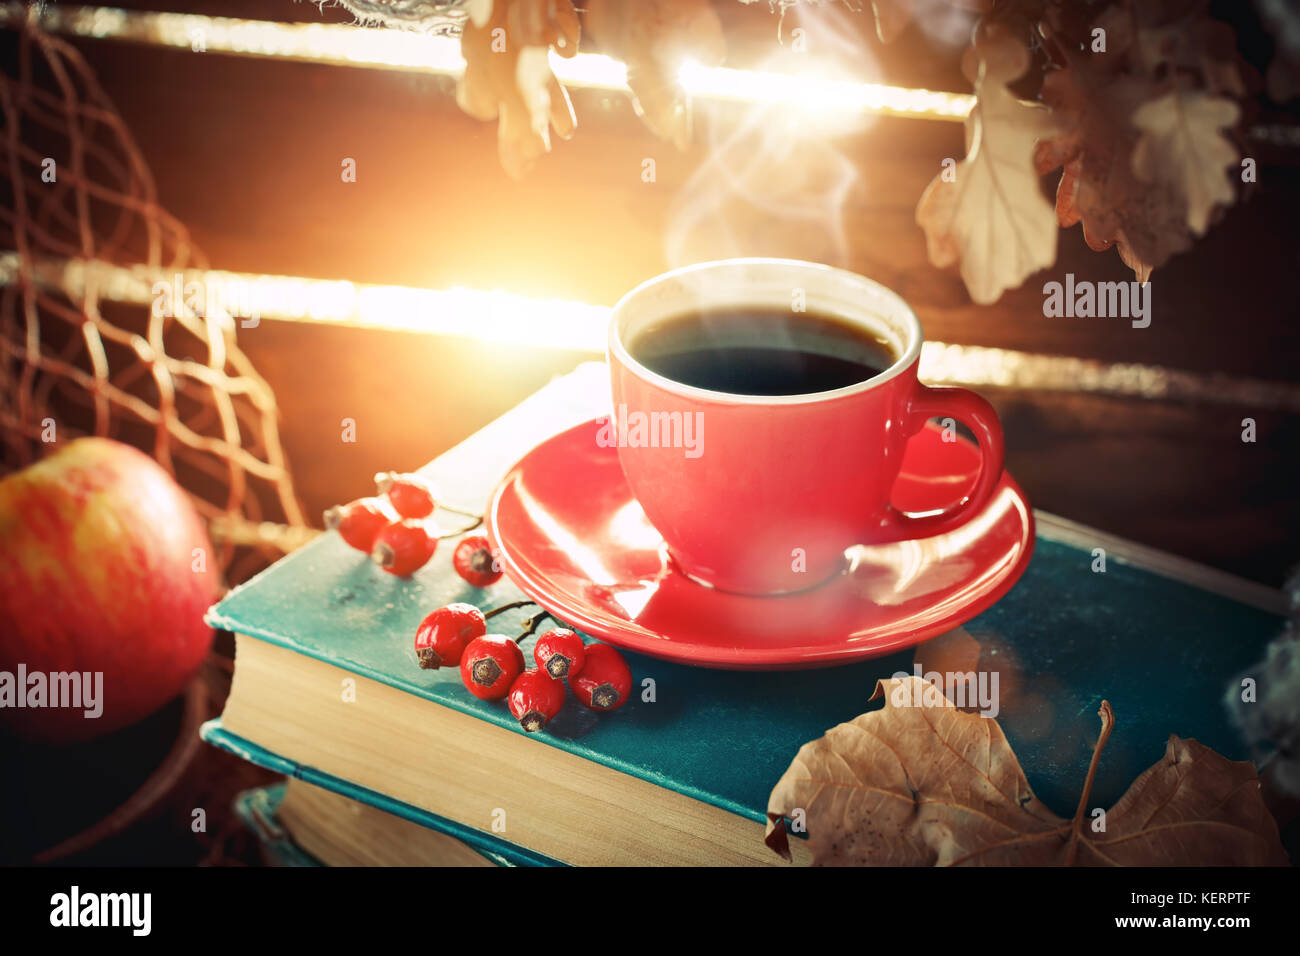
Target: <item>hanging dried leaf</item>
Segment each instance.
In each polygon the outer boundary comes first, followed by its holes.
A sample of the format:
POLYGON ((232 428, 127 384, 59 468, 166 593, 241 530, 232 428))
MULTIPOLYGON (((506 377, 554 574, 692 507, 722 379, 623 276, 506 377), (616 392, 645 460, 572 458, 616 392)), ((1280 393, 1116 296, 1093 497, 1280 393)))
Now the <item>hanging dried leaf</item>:
POLYGON ((1208 16, 1208 2, 1195 0, 1175 17, 1161 19, 1159 8, 1135 10, 1139 41, 1132 51, 1139 59, 1147 74, 1153 76, 1178 76, 1195 81, 1209 93, 1239 97, 1248 93, 1242 70, 1246 67, 1237 52, 1235 34, 1231 27, 1208 16))
POLYGON ((916 209, 916 220, 926 233, 930 261, 941 268, 960 261, 960 272, 973 301, 984 304, 996 301, 1006 289, 1020 285, 1028 275, 1056 261, 1057 226, 1051 205, 1042 195, 1034 162, 1035 144, 1054 130, 1049 113, 1041 107, 1020 101, 1006 86, 1023 74, 1030 63, 1030 53, 1019 41, 1003 32, 985 31, 963 65, 975 86, 976 102, 966 126, 967 156, 955 167, 955 176, 937 175, 924 192, 916 209))
POLYGON ((1286 865, 1276 825, 1259 796, 1258 777, 1250 763, 1230 761, 1193 740, 1170 737, 1164 758, 1143 773, 1105 817, 1105 831, 1095 833, 1089 799, 1096 768, 1115 721, 1109 703, 1101 704, 1102 727, 1074 819, 1060 819, 1036 798, 997 721, 956 710, 935 685, 913 676, 878 682, 873 699, 884 697, 884 708, 831 729, 824 737, 804 745, 769 797, 766 844, 789 859, 785 820, 802 809, 815 865, 1286 865))
MULTIPOLYGON (((1187 193, 1188 170, 1179 162, 1160 162, 1152 146, 1144 147, 1146 155, 1139 173, 1136 152, 1145 131, 1134 122, 1137 111, 1174 92, 1238 96, 1246 90, 1231 28, 1207 18, 1203 2, 1135 6, 1125 2, 1102 11, 1083 31, 1101 30, 1106 44, 1104 52, 1078 48, 1079 24, 1050 21, 1040 28, 1066 65, 1045 77, 1041 97, 1061 123, 1058 133, 1037 147, 1036 160, 1040 173, 1062 167, 1062 178, 1057 193, 1057 219, 1064 228, 1081 222, 1088 245, 1098 252, 1114 245, 1140 281, 1147 281, 1152 271, 1192 245, 1193 224, 1200 222, 1204 203, 1194 212, 1187 193)), ((1222 139, 1217 127, 1211 131, 1214 139, 1222 139)))
POLYGON ((1240 155, 1236 148, 1220 131, 1235 124, 1241 112, 1233 101, 1196 91, 1177 90, 1140 106, 1133 114, 1132 123, 1144 132, 1133 151, 1134 173, 1148 183, 1171 181, 1176 184, 1185 202, 1187 224, 1196 235, 1202 235, 1208 227, 1211 212, 1216 204, 1229 205, 1236 197, 1225 168, 1239 164, 1240 155))
POLYGON ((654 133, 685 150, 691 138, 689 101, 678 79, 679 65, 689 60, 701 66, 718 66, 723 60, 726 49, 720 21, 708 0, 587 0, 586 27, 603 52, 627 63, 627 82, 632 91, 637 112, 654 133))
POLYGON ((550 151, 549 128, 566 140, 572 136, 577 123, 569 96, 550 70, 545 43, 552 43, 564 57, 577 54, 579 39, 579 21, 570 0, 491 0, 473 7, 461 37, 461 50, 467 66, 457 89, 457 102, 467 114, 483 120, 498 119, 499 158, 506 173, 519 180, 543 153, 550 151))
POLYGON ((1125 263, 1132 268, 1140 281, 1148 281, 1152 269, 1163 264, 1173 255, 1190 247, 1191 238, 1185 224, 1185 210, 1175 189, 1167 182, 1150 185, 1137 178, 1131 160, 1140 132, 1129 122, 1133 112, 1155 89, 1145 81, 1129 77, 1096 80, 1094 71, 1067 68, 1048 75, 1043 84, 1042 98, 1066 125, 1062 133, 1037 145, 1036 163, 1040 173, 1063 167, 1056 198, 1057 221, 1064 228, 1082 222, 1086 243, 1097 252, 1115 245, 1125 263))

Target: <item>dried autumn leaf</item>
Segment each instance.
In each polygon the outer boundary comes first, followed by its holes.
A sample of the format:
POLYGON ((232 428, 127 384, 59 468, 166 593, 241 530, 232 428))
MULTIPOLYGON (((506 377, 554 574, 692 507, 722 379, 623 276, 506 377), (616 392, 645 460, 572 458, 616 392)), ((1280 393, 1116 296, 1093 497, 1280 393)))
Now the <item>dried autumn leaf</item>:
POLYGON ((1133 154, 1134 173, 1148 183, 1172 181, 1185 198, 1187 225, 1199 236, 1208 228, 1211 212, 1216 204, 1230 204, 1236 195, 1225 171, 1228 166, 1236 167, 1241 159, 1237 149, 1220 131, 1237 123, 1241 111, 1234 102, 1198 91, 1180 89, 1143 104, 1133 113, 1132 122, 1142 133, 1133 154))
POLYGON ((1048 75, 1044 82, 1042 96, 1065 125, 1057 137, 1038 143, 1035 161, 1040 172, 1063 167, 1056 198, 1057 220, 1063 228, 1081 222, 1088 247, 1100 252, 1115 244, 1123 261, 1133 269, 1139 281, 1148 281, 1152 269, 1164 264, 1171 256, 1190 247, 1191 239, 1185 224, 1184 207, 1177 192, 1169 183, 1150 185, 1136 177, 1131 158, 1139 135, 1129 118, 1150 90, 1144 81, 1126 78, 1102 82, 1093 81, 1093 73, 1066 68, 1048 75))
POLYGON ((691 123, 688 98, 677 77, 681 64, 688 61, 704 66, 720 65, 726 53, 721 23, 708 0, 587 0, 585 25, 604 53, 624 61, 627 67, 627 81, 638 113, 653 132, 684 150, 690 143, 691 123))
MULTIPOLYGON (((1063 171, 1056 198, 1058 220, 1064 228, 1081 222, 1088 245, 1098 252, 1114 245, 1140 281, 1192 243, 1187 197, 1176 175, 1138 176, 1133 158, 1142 132, 1132 120, 1144 104, 1168 94, 1173 76, 1208 93, 1240 95, 1245 88, 1232 30, 1206 17, 1205 3, 1133 5, 1125 2, 1106 8, 1092 20, 1088 8, 1051 8, 1063 17, 1041 25, 1048 42, 1066 65, 1045 77, 1041 97, 1060 122, 1058 133, 1038 145, 1036 159, 1040 174, 1061 166, 1063 171), (1105 53, 1080 49, 1074 38, 1100 28, 1107 43, 1105 53)), ((1150 171, 1168 173, 1174 166, 1150 171)))
POLYGON ((766 843, 789 859, 784 819, 802 809, 815 865, 1286 865, 1275 822, 1262 802, 1253 765, 1230 761, 1195 741, 1170 736, 1165 757, 1139 776, 1105 818, 1105 832, 1093 832, 1088 800, 1100 756, 1115 722, 1108 702, 1101 705, 1102 727, 1074 819, 1060 819, 1036 798, 997 721, 958 711, 934 685, 914 676, 878 682, 873 699, 884 696, 884 708, 831 729, 824 737, 804 745, 769 797, 766 843))
POLYGON ((468 114, 482 120, 498 119, 498 152, 504 170, 515 179, 521 178, 541 155, 550 150, 549 128, 567 140, 573 133, 577 123, 568 94, 553 75, 547 57, 547 46, 530 43, 513 31, 520 30, 530 39, 554 38, 553 42, 564 41, 563 55, 574 56, 578 47, 578 19, 570 0, 490 0, 473 6, 461 37, 461 51, 467 65, 457 90, 457 103, 468 114))
POLYGON ((996 301, 1007 288, 1018 286, 1032 273, 1052 264, 1056 259, 1057 225, 1051 204, 1041 194, 1035 162, 1035 144, 1054 130, 1049 111, 1017 99, 1006 86, 1024 73, 1031 59, 1026 48, 1009 35, 990 33, 976 43, 974 71, 967 70, 975 85, 976 104, 966 122, 967 155, 955 168, 955 176, 937 175, 924 191, 916 210, 916 222, 925 230, 930 261, 941 268, 960 261, 960 272, 973 301, 984 305, 996 301))
POLYGON ((1248 91, 1243 76, 1244 63, 1237 50, 1235 34, 1231 27, 1208 16, 1205 2, 1196 2, 1181 16, 1168 21, 1149 20, 1150 12, 1143 10, 1138 11, 1139 39, 1132 52, 1139 59, 1149 75, 1178 75, 1188 79, 1196 78, 1208 93, 1244 96, 1248 91))

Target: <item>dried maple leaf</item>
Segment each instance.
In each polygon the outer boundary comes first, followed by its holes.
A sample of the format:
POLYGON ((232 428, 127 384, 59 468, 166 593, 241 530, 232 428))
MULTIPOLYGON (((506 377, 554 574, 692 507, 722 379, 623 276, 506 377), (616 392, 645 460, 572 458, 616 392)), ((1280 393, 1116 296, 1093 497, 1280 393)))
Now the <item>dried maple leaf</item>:
POLYGON ((563 56, 577 54, 579 21, 570 0, 478 0, 471 4, 461 39, 461 52, 467 64, 457 90, 457 102, 467 114, 483 120, 498 119, 498 146, 501 165, 512 178, 521 178, 539 157, 550 149, 549 129, 553 126, 557 134, 566 139, 571 137, 576 126, 571 100, 550 69, 546 43, 554 44, 563 56))
POLYGON ((604 53, 624 61, 627 67, 627 81, 638 113, 653 132, 683 149, 690 144, 691 128, 689 101, 677 77, 682 62, 691 61, 702 66, 717 66, 726 55, 721 23, 708 0, 587 0, 585 25, 604 53))
POLYGON ((944 267, 959 261, 961 275, 974 302, 985 304, 996 301, 1005 289, 1020 285, 1029 274, 1052 264, 1056 258, 1057 224, 1050 203, 1042 196, 1034 160, 1035 144, 1054 129, 1048 110, 1017 99, 1006 86, 1025 72, 1031 59, 1028 51, 1019 41, 1004 33, 987 30, 977 42, 963 65, 975 86, 976 104, 966 122, 967 155, 955 168, 955 176, 937 175, 922 195, 916 210, 916 220, 926 233, 929 258, 934 265, 944 267))
POLYGON ((1198 91, 1176 90, 1140 106, 1133 114, 1131 122, 1143 132, 1133 152, 1134 173, 1149 183, 1170 179, 1176 183, 1186 202, 1187 224, 1195 234, 1202 235, 1208 227, 1211 212, 1216 204, 1230 204, 1236 195, 1225 173, 1227 166, 1236 167, 1240 160, 1238 149, 1219 131, 1235 124, 1241 112, 1233 101, 1198 91))
POLYGON ((1276 825, 1259 796, 1258 778, 1251 763, 1230 761, 1196 742, 1171 735, 1164 758, 1140 775, 1105 817, 1105 830, 1094 833, 1088 800, 1099 759, 1115 721, 1108 702, 1100 707, 1102 726, 1075 816, 1069 821, 1056 816, 1036 798, 997 721, 956 710, 935 685, 913 676, 878 682, 873 699, 884 696, 884 708, 831 729, 824 737, 804 745, 770 795, 766 843, 789 859, 785 819, 802 809, 815 865, 1286 865, 1276 825))

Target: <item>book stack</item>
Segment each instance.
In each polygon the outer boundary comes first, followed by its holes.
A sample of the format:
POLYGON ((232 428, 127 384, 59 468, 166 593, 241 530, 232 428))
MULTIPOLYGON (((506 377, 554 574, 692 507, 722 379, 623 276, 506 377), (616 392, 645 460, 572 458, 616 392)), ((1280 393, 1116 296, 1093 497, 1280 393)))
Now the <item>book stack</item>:
MULTIPOLYGON (((541 734, 525 734, 501 703, 480 701, 464 691, 457 669, 420 670, 412 642, 417 625, 430 610, 458 601, 492 608, 524 598, 506 579, 481 591, 462 581, 450 567, 450 541, 409 580, 385 574, 334 535, 324 535, 235 590, 209 612, 209 623, 236 635, 236 669, 225 712, 203 728, 204 740, 288 777, 285 787, 243 795, 239 810, 279 862, 352 865, 788 865, 763 844, 768 795, 801 745, 867 710, 877 681, 924 661, 925 649, 835 668, 786 672, 736 672, 701 669, 627 653, 634 679, 634 699, 615 713, 598 714, 569 703, 541 734)), ((1112 804, 1137 774, 1161 757, 1169 733, 1192 737, 1236 760, 1247 754, 1218 703, 1230 678, 1257 660, 1282 623, 1280 594, 1039 513, 1036 552, 1023 578, 1003 599, 965 625, 972 636, 1001 653, 1016 688, 999 718, 1039 798, 1061 814, 1072 814, 1096 735, 1093 716, 1102 697, 1111 701, 1119 720, 1092 792, 1099 806, 1112 804), (1093 571, 1098 547, 1107 549, 1106 571, 1093 571)), ((498 481, 526 451, 551 435, 608 411, 605 367, 591 363, 554 382, 422 470, 454 508, 480 512, 498 481)), ((533 609, 518 609, 494 619, 492 631, 513 634, 533 609)), ((794 840, 794 866, 809 858, 794 840)))

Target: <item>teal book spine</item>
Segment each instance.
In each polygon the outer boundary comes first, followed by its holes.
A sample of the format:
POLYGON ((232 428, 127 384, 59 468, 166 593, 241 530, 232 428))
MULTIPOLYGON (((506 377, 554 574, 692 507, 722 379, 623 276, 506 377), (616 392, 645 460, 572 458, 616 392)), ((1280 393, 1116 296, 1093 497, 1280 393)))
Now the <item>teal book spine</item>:
POLYGON ((233 805, 234 811, 246 828, 256 836, 264 853, 275 865, 289 867, 320 867, 320 863, 296 845, 277 820, 276 814, 285 791, 285 783, 267 787, 261 787, 243 791, 236 795, 233 805))
MULTIPOLYGON (((1092 547, 1076 533, 1063 541, 1041 520, 1034 555, 1023 577, 999 602, 964 625, 969 633, 999 652, 1016 687, 1004 687, 1003 727, 1037 795, 1059 815, 1072 816, 1096 738, 1098 705, 1107 698, 1118 720, 1098 772, 1092 796, 1101 807, 1113 804, 1138 774, 1162 757, 1169 734, 1192 737, 1235 760, 1249 756, 1221 704, 1228 682, 1258 659, 1283 622, 1280 614, 1153 571, 1110 553, 1105 573, 1094 573, 1092 547)), ((709 671, 628 653, 636 689, 653 678, 654 700, 635 695, 618 713, 599 715, 578 707, 567 707, 531 745, 558 748, 761 822, 770 792, 802 744, 868 710, 876 680, 914 669, 911 652, 828 669, 781 672, 709 671)), ((457 600, 486 607, 524 598, 506 579, 484 591, 469 586, 451 570, 449 546, 409 580, 385 574, 332 533, 296 551, 229 595, 208 613, 211 626, 275 643, 515 732, 522 732, 503 705, 476 700, 463 690, 457 670, 420 671, 412 638, 419 621, 434 608, 457 600)), ((608 388, 603 366, 589 365, 557 380, 425 468, 449 505, 478 512, 509 467, 538 441, 607 410, 608 388)), ((257 762, 441 829, 482 848, 486 835, 281 759, 227 734, 216 721, 205 728, 204 738, 257 762)), ((494 629, 506 633, 529 612, 520 609, 494 629)), ((552 863, 520 851, 519 862, 552 863)))
MULTIPOLYGON (((557 861, 447 819, 350 783, 346 780, 303 767, 247 742, 222 730, 219 719, 205 723, 200 733, 203 740, 260 766, 297 778, 383 810, 404 819, 460 839, 498 866, 556 866, 557 861)), ((279 823, 277 813, 285 792, 285 784, 243 791, 235 797, 234 810, 243 823, 256 835, 266 851, 285 866, 312 867, 323 865, 297 846, 290 835, 279 823)))

